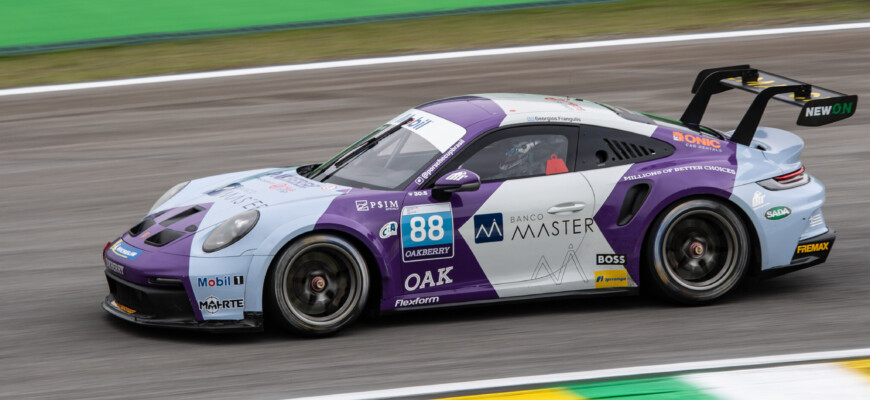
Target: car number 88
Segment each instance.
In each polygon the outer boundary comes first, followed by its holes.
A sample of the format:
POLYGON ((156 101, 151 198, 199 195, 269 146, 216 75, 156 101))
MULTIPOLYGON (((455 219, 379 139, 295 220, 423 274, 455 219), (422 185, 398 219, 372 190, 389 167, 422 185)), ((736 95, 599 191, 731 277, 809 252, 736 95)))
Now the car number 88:
POLYGON ((410 234, 410 239, 414 242, 421 242, 427 239, 434 241, 441 240, 445 235, 443 218, 439 215, 432 215, 427 219, 421 216, 415 216, 410 219, 410 225, 411 229, 410 234))

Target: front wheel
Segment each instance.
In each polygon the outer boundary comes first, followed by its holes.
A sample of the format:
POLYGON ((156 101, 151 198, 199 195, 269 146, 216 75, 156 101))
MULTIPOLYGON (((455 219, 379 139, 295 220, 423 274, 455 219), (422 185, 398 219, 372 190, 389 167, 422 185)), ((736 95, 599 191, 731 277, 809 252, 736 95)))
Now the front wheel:
POLYGON ((326 234, 316 234, 301 239, 291 245, 281 253, 269 273, 264 289, 266 297, 267 316, 287 330, 307 336, 322 336, 336 332, 353 322, 363 311, 368 294, 369 277, 364 257, 352 244, 337 236, 326 234))
POLYGON ((652 281, 658 291, 671 299, 684 304, 698 305, 712 302, 732 290, 742 278, 749 262, 750 241, 743 220, 728 206, 716 200, 697 199, 683 202, 672 206, 656 219, 646 244, 647 266, 652 281))

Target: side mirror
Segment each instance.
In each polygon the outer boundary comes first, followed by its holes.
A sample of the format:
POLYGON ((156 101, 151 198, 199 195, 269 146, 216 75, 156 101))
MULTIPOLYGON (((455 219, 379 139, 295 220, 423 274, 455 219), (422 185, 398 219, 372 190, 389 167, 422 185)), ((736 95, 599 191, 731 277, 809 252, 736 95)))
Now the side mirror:
POLYGON ((481 182, 480 177, 475 173, 469 170, 459 169, 448 173, 437 180, 434 185, 432 192, 435 198, 440 200, 448 198, 450 193, 468 191, 474 191, 479 189, 481 182))

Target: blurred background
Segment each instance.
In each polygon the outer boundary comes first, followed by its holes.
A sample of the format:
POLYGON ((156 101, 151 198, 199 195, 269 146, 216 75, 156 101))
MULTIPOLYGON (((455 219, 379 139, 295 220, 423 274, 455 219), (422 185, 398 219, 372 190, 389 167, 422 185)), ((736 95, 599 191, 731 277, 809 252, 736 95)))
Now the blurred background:
POLYGON ((329 2, 213 0, 156 0, 145 2, 106 0, 34 0, 23 2, 0 2, 0 87, 66 82, 363 57, 499 47, 610 38, 817 24, 864 20, 870 15, 870 4, 865 0, 696 0, 689 2, 666 0, 449 0, 434 2, 422 0, 334 0, 329 2))
MULTIPOLYGON (((137 222, 161 193, 180 181, 233 171, 322 161, 407 108, 434 99, 470 93, 519 92, 576 96, 677 118, 691 98, 691 84, 700 69, 743 63, 863 98, 870 90, 870 29, 610 47, 271 74, 38 94, 0 95, 0 365, 0 398, 279 398, 605 368, 867 347, 870 322, 870 274, 867 267, 870 198, 869 115, 861 109, 847 121, 819 128, 796 128, 794 107, 772 103, 761 124, 792 130, 808 143, 802 159, 808 171, 827 185, 826 220, 839 234, 827 264, 768 281, 747 281, 737 292, 711 307, 684 308, 642 297, 578 299, 464 310, 427 311, 366 320, 334 338, 307 341, 268 329, 264 334, 214 334, 136 328, 110 318, 98 306, 107 292, 100 252, 106 242, 137 222)), ((111 0, 32 0, 24 2, 0 1, 0 93, 8 88, 367 57, 690 33, 870 21, 869 1, 767 0, 656 0, 574 1, 482 0, 329 2, 202 0, 136 2, 111 0)), ((727 92, 714 99, 705 123, 724 130, 732 130, 751 97, 727 92)))

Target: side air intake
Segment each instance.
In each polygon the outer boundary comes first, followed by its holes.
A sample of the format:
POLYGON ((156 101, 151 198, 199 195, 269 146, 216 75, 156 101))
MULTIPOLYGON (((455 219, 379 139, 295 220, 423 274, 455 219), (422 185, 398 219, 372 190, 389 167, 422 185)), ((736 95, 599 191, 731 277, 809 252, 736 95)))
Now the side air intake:
POLYGON ((613 161, 620 160, 620 161, 646 158, 656 154, 655 149, 650 148, 629 142, 604 138, 604 142, 607 144, 611 151, 611 155, 613 156, 613 161))

